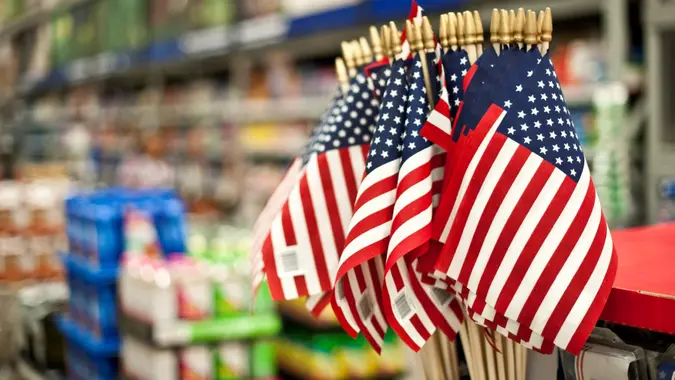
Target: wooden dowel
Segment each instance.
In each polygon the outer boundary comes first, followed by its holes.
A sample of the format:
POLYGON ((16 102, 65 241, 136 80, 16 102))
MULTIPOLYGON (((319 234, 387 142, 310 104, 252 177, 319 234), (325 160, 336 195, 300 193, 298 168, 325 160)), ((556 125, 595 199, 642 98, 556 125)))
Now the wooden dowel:
POLYGON ((496 343, 497 349, 501 352, 496 353, 497 366, 498 380, 507 380, 506 370, 505 355, 505 340, 508 339, 499 334, 497 335, 496 343))
POLYGON ((501 44, 501 39, 499 35, 500 23, 500 14, 499 10, 495 8, 492 12, 491 20, 490 25, 490 42, 492 43, 493 47, 497 54, 501 53, 500 52, 501 44))
POLYGON ((515 354, 514 350, 515 348, 515 343, 511 340, 507 340, 505 346, 505 353, 507 373, 507 380, 516 380, 515 354))
POLYGON ((552 39, 552 35, 553 29, 551 8, 547 7, 544 12, 544 17, 542 27, 541 39, 542 49, 542 55, 547 53, 549 49, 550 42, 552 39))
POLYGON ((474 10, 473 13, 473 17, 475 29, 475 37, 476 43, 477 57, 479 57, 483 54, 483 50, 484 32, 482 22, 480 15, 478 11, 474 10))
POLYGON ((465 43, 464 47, 467 52, 468 57, 471 65, 475 62, 477 58, 476 40, 475 35, 476 34, 475 25, 473 21, 473 16, 471 12, 465 11, 463 15, 465 23, 465 32, 466 34, 465 39, 465 43))

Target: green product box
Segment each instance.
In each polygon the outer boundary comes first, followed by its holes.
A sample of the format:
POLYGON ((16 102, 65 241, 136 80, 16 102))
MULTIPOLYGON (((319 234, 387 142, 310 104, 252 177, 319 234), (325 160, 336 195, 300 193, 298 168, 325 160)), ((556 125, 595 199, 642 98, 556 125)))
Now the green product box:
POLYGON ((189 26, 190 29, 198 29, 209 28, 219 26, 225 26, 231 24, 234 18, 235 10, 234 1, 210 0, 192 0, 190 2, 189 17, 190 15, 189 26))
POLYGON ((64 11, 55 12, 51 19, 52 36, 51 51, 52 57, 52 62, 54 66, 62 66, 74 58, 73 42, 74 34, 74 23, 72 15, 68 12, 64 11))
POLYGON ((100 42, 102 51, 107 52, 123 52, 137 50, 145 46, 149 40, 147 21, 148 15, 148 5, 146 1, 132 0, 103 0, 99 8, 100 42))
POLYGON ((277 375, 278 371, 276 359, 276 351, 274 343, 267 341, 258 341, 251 344, 251 378, 273 378, 277 375))

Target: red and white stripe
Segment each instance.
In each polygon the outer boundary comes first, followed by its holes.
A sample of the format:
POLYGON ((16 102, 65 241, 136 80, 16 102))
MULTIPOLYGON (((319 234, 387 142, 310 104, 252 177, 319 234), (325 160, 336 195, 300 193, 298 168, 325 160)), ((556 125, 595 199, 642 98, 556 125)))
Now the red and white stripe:
POLYGON ((496 131, 507 112, 493 105, 480 122, 469 146, 461 151, 457 166, 466 170, 455 175, 445 188, 454 202, 448 219, 452 222, 451 229, 443 231, 447 239, 435 269, 464 284, 481 297, 499 313, 573 353, 578 353, 596 321, 609 294, 616 267, 616 257, 604 217, 586 166, 577 184, 564 173, 529 150, 496 131), (481 290, 480 281, 485 281, 481 290))
POLYGON ((330 290, 337 268, 340 251, 344 245, 346 231, 352 216, 352 207, 364 172, 368 145, 362 145, 332 150, 312 156, 284 205, 272 224, 270 233, 262 247, 263 257, 269 285, 273 298, 279 300, 314 295, 330 290), (290 250, 296 252, 299 262, 302 266, 301 272, 284 275, 278 266, 279 255, 290 250))
POLYGON ((386 328, 386 323, 381 310, 381 292, 384 273, 384 259, 391 232, 392 214, 396 197, 397 180, 401 159, 397 158, 375 169, 365 177, 359 189, 353 216, 350 222, 345 247, 342 253, 336 278, 335 287, 343 287, 346 303, 336 297, 343 293, 334 294, 333 304, 337 317, 342 322, 348 322, 350 318, 356 321, 357 328, 352 327, 354 331, 361 331, 376 351, 380 351, 386 328), (364 320, 357 307, 362 297, 370 297, 373 313, 364 320))
POLYGON ((296 183, 298 176, 301 172, 302 162, 301 158, 296 158, 287 171, 282 180, 269 199, 255 223, 252 230, 251 265, 252 272, 251 277, 253 290, 251 299, 254 299, 260 285, 264 278, 264 264, 263 262, 261 248, 265 239, 269 233, 272 224, 275 217, 281 210, 288 197, 291 190, 296 183))

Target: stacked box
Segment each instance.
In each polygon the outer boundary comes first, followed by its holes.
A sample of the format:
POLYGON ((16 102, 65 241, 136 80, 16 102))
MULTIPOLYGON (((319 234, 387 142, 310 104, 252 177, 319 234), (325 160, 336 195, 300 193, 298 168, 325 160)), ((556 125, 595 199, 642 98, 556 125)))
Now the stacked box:
POLYGON ((148 254, 159 256, 166 252, 171 253, 184 251, 184 207, 173 191, 165 190, 134 190, 114 188, 88 194, 76 195, 66 200, 66 226, 69 250, 63 257, 70 294, 68 315, 61 318, 59 326, 67 341, 68 379, 116 379, 118 375, 117 367, 120 339, 118 324, 117 285, 118 272, 123 252, 127 255, 148 254))

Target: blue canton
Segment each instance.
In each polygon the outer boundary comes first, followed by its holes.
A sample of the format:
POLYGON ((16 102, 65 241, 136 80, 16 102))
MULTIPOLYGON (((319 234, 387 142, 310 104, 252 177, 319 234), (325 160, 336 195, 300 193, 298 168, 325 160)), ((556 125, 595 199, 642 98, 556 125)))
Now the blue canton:
POLYGON ((374 92, 378 99, 381 99, 382 93, 386 88, 389 79, 391 75, 391 67, 387 64, 383 64, 385 65, 378 66, 372 69, 369 74, 371 90, 374 92))
POLYGON ((526 72, 519 82, 514 82, 508 87, 503 87, 497 99, 497 105, 508 111, 503 121, 498 128, 497 132, 501 133, 527 148, 562 171, 572 179, 578 181, 585 165, 585 158, 568 109, 562 93, 560 85, 550 59, 546 56, 536 68, 526 72))
POLYGON ((303 148, 302 159, 302 166, 304 167, 307 163, 311 155, 314 151, 312 147, 318 142, 317 138, 329 123, 329 121, 335 123, 335 116, 339 114, 340 110, 339 111, 340 105, 338 104, 343 104, 342 95, 338 89, 338 95, 334 97, 328 108, 321 117, 318 124, 314 128, 307 142, 303 148))
POLYGON ((433 144, 423 137, 419 133, 427 118, 429 110, 428 98, 423 73, 422 64, 418 56, 413 60, 410 89, 408 97, 409 100, 405 125, 405 130, 402 135, 403 142, 402 147, 402 162, 404 162, 418 152, 429 147, 433 144))
POLYGON ((448 92, 448 99, 450 110, 450 115, 453 121, 455 117, 460 104, 464 97, 463 82, 464 77, 467 73, 470 67, 467 53, 463 50, 453 51, 451 50, 446 53, 443 58, 444 67, 448 92))
POLYGON ((368 174, 377 168, 387 163, 400 158, 400 153, 403 148, 401 144, 401 136, 403 129, 405 120, 408 91, 405 64, 403 60, 396 60, 391 67, 392 74, 382 100, 382 105, 380 109, 379 120, 375 129, 366 164, 366 173, 368 174))
POLYGON ((310 155, 316 153, 322 153, 332 149, 339 149, 369 143, 371 139, 377 116, 377 112, 380 103, 373 95, 368 86, 366 77, 363 72, 359 72, 350 82, 350 91, 343 98, 338 99, 331 111, 331 115, 326 118, 326 123, 321 126, 321 132, 316 137, 311 147, 310 155))

